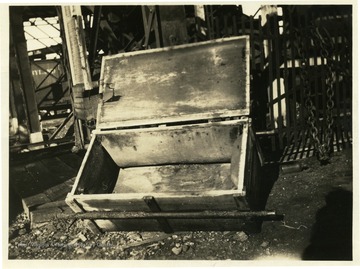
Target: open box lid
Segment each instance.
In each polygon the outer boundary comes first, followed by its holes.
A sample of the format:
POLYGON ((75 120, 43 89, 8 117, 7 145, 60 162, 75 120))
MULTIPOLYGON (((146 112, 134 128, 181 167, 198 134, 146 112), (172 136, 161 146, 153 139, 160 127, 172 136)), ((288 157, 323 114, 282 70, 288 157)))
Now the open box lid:
POLYGON ((118 54, 104 57, 102 63, 100 82, 100 92, 102 96, 98 110, 97 128, 102 129, 189 121, 249 115, 249 37, 233 37, 171 47, 118 54))

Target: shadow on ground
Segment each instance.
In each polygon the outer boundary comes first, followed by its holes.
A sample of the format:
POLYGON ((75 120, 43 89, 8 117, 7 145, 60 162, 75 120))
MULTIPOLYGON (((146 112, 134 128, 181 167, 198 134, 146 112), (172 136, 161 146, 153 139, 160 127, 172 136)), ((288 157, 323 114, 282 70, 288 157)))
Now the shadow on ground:
POLYGON ((316 221, 312 228, 310 244, 303 253, 302 258, 305 260, 352 260, 352 192, 338 188, 332 191, 326 196, 326 204, 323 208, 319 209, 316 215, 316 221))

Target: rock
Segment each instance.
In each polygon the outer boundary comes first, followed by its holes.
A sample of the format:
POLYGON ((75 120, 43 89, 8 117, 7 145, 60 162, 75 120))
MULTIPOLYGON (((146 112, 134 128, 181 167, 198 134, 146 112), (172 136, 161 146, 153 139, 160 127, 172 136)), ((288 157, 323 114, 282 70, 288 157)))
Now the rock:
POLYGON ((270 250, 270 248, 266 248, 265 252, 266 254, 267 255, 271 255, 270 250))
POLYGON ((27 232, 26 228, 23 228, 19 229, 18 233, 19 235, 23 235, 27 233, 27 232))
POLYGON ((175 246, 176 248, 180 248, 181 246, 181 244, 180 243, 176 243, 175 246))
POLYGON ((79 254, 84 254, 85 252, 85 250, 81 248, 80 248, 76 250, 76 254, 81 255, 79 254))
POLYGON ((78 236, 79 239, 83 242, 87 241, 87 240, 86 236, 81 233, 79 233, 78 236))
POLYGON ((36 235, 39 235, 43 233, 39 230, 38 230, 34 231, 35 236, 36 235))
POLYGON ((241 242, 244 242, 248 240, 248 236, 245 232, 241 231, 242 232, 238 232, 234 235, 233 239, 237 240, 241 242))
POLYGON ((173 236, 172 234, 172 239, 174 239, 174 240, 178 238, 178 235, 174 234, 173 236))
POLYGON ((170 250, 176 255, 178 255, 182 252, 182 248, 181 247, 177 248, 179 247, 174 247, 170 250))
POLYGON ((69 245, 73 245, 77 243, 80 239, 81 238, 77 238, 73 239, 73 240, 69 242, 69 245))
POLYGON ((268 241, 264 241, 264 242, 261 243, 263 244, 259 245, 263 248, 267 248, 268 247, 270 243, 268 241))
POLYGON ((190 241, 193 237, 193 235, 191 234, 187 234, 189 235, 184 235, 183 237, 183 241, 190 241))
POLYGON ((65 235, 61 235, 63 236, 59 236, 61 237, 59 238, 61 241, 65 241, 67 238, 67 236, 65 235))
POLYGON ((136 241, 140 242, 143 241, 141 235, 138 233, 129 233, 128 236, 129 241, 133 241, 132 242, 136 241))
POLYGON ((188 245, 183 245, 182 248, 182 252, 187 252, 189 250, 190 246, 188 245))

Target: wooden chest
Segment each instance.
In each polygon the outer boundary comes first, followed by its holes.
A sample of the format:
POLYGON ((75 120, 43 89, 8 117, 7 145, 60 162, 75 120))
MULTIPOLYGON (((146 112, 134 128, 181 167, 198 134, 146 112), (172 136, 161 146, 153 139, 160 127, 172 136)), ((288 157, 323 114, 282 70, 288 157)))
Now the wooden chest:
POLYGON ((101 100, 98 107, 97 126, 71 192, 67 197, 66 202, 75 212, 109 212, 109 216, 93 220, 95 224, 103 230, 163 230, 167 231, 182 230, 235 230, 241 227, 242 222, 241 218, 227 217, 226 213, 247 211, 256 209, 252 201, 256 197, 259 184, 258 171, 260 164, 251 129, 251 121, 249 117, 249 39, 245 37, 236 37, 174 47, 113 55, 104 57, 100 82, 101 100), (218 213, 224 217, 213 217, 218 213))

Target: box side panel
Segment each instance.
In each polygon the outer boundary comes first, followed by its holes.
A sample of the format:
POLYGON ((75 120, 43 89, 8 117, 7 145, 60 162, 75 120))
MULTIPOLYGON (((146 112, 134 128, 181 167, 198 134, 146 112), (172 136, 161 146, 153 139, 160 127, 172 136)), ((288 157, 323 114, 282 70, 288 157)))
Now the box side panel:
POLYGON ((73 194, 79 194, 108 193, 112 191, 116 181, 119 170, 119 168, 106 151, 102 146, 98 139, 94 138, 92 146, 89 150, 90 151, 87 155, 86 159, 83 163, 81 172, 81 174, 79 170, 78 178, 76 182, 76 186, 73 190, 73 194))
POLYGON ((263 169, 256 144, 255 137, 251 132, 253 132, 251 128, 250 129, 248 139, 248 143, 246 155, 245 180, 244 185, 246 189, 246 198, 248 202, 249 206, 251 210, 264 210, 265 208, 268 193, 265 193, 265 186, 262 180, 266 180, 266 176, 263 169))
POLYGON ((166 193, 180 191, 185 191, 192 192, 195 190, 199 192, 214 190, 228 190, 235 189, 235 184, 231 181, 230 174, 230 163, 225 164, 191 164, 173 165, 153 166, 130 168, 120 169, 119 176, 113 192, 116 193, 166 193))
POLYGON ((126 131, 120 130, 97 135, 101 138, 102 144, 107 151, 118 166, 125 167, 166 164, 185 163, 215 163, 230 162, 234 143, 242 132, 242 127, 239 123, 229 124, 212 124, 183 126, 167 128, 151 128, 126 131))
POLYGON ((104 58, 101 82, 100 86, 103 93, 103 104, 100 108, 98 123, 98 128, 107 128, 144 122, 151 123, 155 121, 162 122, 168 118, 172 121, 178 121, 182 119, 191 119, 208 116, 215 118, 224 114, 245 115, 249 114, 248 73, 248 65, 249 59, 247 38, 231 38, 220 41, 212 41, 186 46, 181 46, 163 50, 157 50, 141 53, 128 53, 104 58))
MULTIPOLYGON (((153 196, 162 211, 183 211, 206 210, 233 210, 238 209, 247 211, 248 207, 245 197, 240 196, 235 193, 215 196, 208 196, 182 195, 174 196, 170 195, 166 196, 160 196, 160 197, 153 193, 149 193, 148 196, 153 196)), ((78 204, 86 211, 140 211, 149 212, 151 211, 143 199, 129 198, 122 198, 121 195, 109 195, 79 195, 75 198, 78 204)))

